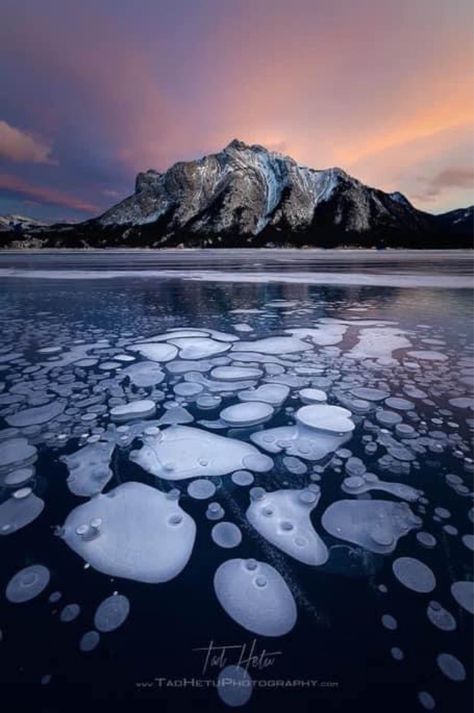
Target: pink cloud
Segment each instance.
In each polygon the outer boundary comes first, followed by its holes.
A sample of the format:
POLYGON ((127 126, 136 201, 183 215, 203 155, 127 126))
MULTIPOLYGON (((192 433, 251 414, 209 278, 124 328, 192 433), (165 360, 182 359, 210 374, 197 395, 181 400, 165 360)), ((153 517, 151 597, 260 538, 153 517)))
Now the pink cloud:
POLYGON ((51 156, 51 144, 42 139, 34 136, 30 133, 12 126, 4 120, 0 120, 0 157, 15 162, 53 163, 51 156))
POLYGON ((32 185, 15 176, 8 174, 0 174, 0 189, 21 195, 25 198, 37 201, 37 202, 66 207, 70 209, 90 214, 98 213, 101 209, 93 204, 62 192, 53 188, 32 185))
POLYGON ((461 167, 449 167, 440 171, 432 177, 419 179, 424 185, 417 197, 421 200, 434 200, 443 192, 448 189, 456 188, 463 189, 472 189, 474 186, 474 169, 461 167))

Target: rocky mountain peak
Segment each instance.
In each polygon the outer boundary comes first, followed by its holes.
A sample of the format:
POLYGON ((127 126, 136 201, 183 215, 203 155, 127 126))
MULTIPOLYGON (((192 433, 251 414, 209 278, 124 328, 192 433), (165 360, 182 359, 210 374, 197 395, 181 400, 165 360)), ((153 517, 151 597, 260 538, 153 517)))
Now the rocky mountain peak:
MULTIPOLYGON (((365 185, 340 168, 316 169, 301 165, 291 158, 257 145, 251 145, 234 138, 223 150, 192 161, 177 162, 163 173, 150 169, 137 175, 134 193, 97 218, 78 225, 53 226, 47 229, 48 241, 82 240, 84 244, 151 246, 262 247, 268 245, 326 246, 349 245, 370 246, 383 244, 416 247, 446 245, 452 248, 454 232, 459 238, 459 246, 469 245, 472 231, 472 210, 454 211, 443 216, 433 216, 418 210, 400 192, 388 193, 365 185)), ((15 240, 15 231, 7 224, 1 233, 10 233, 15 240)))

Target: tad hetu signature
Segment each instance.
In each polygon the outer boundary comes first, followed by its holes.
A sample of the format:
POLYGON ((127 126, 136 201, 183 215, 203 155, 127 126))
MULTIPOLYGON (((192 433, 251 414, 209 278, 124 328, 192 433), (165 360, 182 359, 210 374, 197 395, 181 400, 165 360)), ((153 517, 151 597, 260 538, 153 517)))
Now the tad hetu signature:
POLYGON ((253 639, 251 642, 242 644, 234 644, 220 645, 211 640, 206 646, 194 648, 193 651, 198 652, 202 652, 203 660, 202 675, 213 668, 222 669, 229 665, 237 665, 247 670, 251 669, 256 670, 263 670, 274 665, 276 657, 282 655, 282 651, 268 651, 265 649, 258 651, 257 643, 257 639, 253 639))

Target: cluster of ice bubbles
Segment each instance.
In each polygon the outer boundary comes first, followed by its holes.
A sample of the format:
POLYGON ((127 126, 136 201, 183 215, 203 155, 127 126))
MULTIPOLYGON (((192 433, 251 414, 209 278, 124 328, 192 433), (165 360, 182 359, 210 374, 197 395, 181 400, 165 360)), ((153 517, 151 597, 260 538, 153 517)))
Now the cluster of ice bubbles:
MULTIPOLYGON (((88 499, 70 512, 59 532, 69 547, 89 565, 106 575, 150 583, 166 582, 180 574, 191 557, 196 535, 196 522, 179 504, 180 495, 203 502, 214 543, 223 549, 238 548, 248 527, 273 547, 306 566, 325 566, 333 550, 331 537, 380 556, 395 552, 400 538, 421 527, 430 497, 410 484, 378 477, 388 472, 405 480, 422 467, 423 461, 448 453, 459 462, 458 473, 446 474, 446 485, 465 500, 472 493, 465 479, 474 469, 465 432, 474 429, 472 360, 428 348, 428 338, 413 347, 414 334, 382 320, 322 319, 309 327, 288 329, 281 334, 242 341, 240 334, 252 331, 251 326, 236 322, 233 334, 206 328, 177 327, 151 336, 101 334, 68 344, 44 344, 30 362, 22 352, 8 348, 0 353, 1 378, 0 409, 6 425, 0 432, 0 483, 7 494, 0 506, 0 534, 9 535, 33 522, 44 510, 44 502, 35 491, 37 451, 43 444, 63 452, 60 457, 69 472, 67 483, 73 495, 88 499), (259 484, 250 490, 246 518, 237 524, 226 520, 219 493, 250 487, 259 484), (126 458, 156 479, 156 487, 129 481, 102 492, 114 478, 116 458, 126 458), (346 498, 319 505, 326 479, 339 477, 346 498), (357 458, 348 446, 356 430, 365 455, 357 458), (170 481, 186 481, 185 489, 162 491, 170 481), (371 492, 383 493, 389 499, 373 499, 371 492), (449 395, 448 407, 437 404, 449 395)), ((233 558, 220 565, 214 577, 215 595, 227 614, 248 631, 266 636, 280 636, 291 630, 297 618, 296 602, 282 575, 268 563, 233 558)), ((79 643, 82 651, 92 651, 99 643, 100 633, 119 627, 128 616, 129 601, 119 594, 104 601, 95 616, 95 629, 86 632, 79 643)), ((423 595, 436 589, 436 576, 427 564, 413 557, 397 557, 392 566, 399 583, 423 595)), ((35 564, 12 577, 5 596, 12 602, 25 602, 39 595, 50 582, 47 568, 35 564)), ((229 705, 243 705, 252 688, 231 685, 246 676, 238 667, 230 667, 218 695, 229 705)), ((430 601, 427 618, 442 631, 455 630, 456 619, 440 602, 430 601)), ((473 584, 465 580, 452 583, 453 602, 472 614, 473 584)), ((442 654, 438 666, 451 680, 460 680, 460 668, 442 654)), ((425 547, 435 547, 437 540, 429 531, 418 531, 416 540, 425 547)), ((68 622, 80 615, 77 603, 64 606, 60 620, 68 622)), ((390 631, 398 628, 395 618, 384 614, 383 623, 390 631)), ((428 708, 431 693, 421 692, 419 701, 428 708)), ((458 533, 469 547, 469 533, 458 533)))

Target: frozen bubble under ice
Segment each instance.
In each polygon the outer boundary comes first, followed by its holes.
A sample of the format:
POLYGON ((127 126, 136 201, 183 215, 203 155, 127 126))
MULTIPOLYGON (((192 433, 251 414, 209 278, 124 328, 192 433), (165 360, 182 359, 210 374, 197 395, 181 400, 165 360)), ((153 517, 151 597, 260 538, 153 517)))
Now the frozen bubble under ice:
POLYGON ((392 562, 392 569, 395 576, 401 584, 413 591, 419 593, 428 593, 434 590, 436 586, 436 579, 431 569, 425 564, 415 558, 409 557, 401 557, 392 562))
POLYGON ((42 406, 35 407, 18 411, 14 414, 4 417, 9 426, 21 428, 32 425, 44 424, 58 417, 64 410, 66 406, 65 402, 58 400, 42 406))
POLYGON ((120 422, 134 419, 145 418, 154 414, 156 409, 155 402, 150 399, 143 399, 116 406, 111 409, 110 413, 111 419, 120 422))
POLYGON ((251 352, 256 352, 262 354, 269 354, 282 355, 301 352, 312 349, 311 345, 296 338, 288 336, 284 337, 268 337, 253 341, 241 341, 232 347, 234 351, 251 352))
POLYGON ((98 631, 103 633, 113 631, 120 627, 128 617, 130 609, 130 604, 128 598, 123 595, 117 594, 108 597, 100 603, 95 613, 94 620, 94 625, 98 631))
POLYGON ((431 623, 439 629, 443 631, 454 631, 456 628, 456 621, 450 612, 448 612, 438 601, 430 601, 427 608, 427 616, 431 623))
POLYGON ((172 344, 179 348, 179 358, 186 360, 195 360, 204 359, 226 352, 231 348, 231 344, 205 337, 183 337, 170 340, 172 344))
POLYGON ((220 565, 214 576, 214 589, 218 600, 227 614, 245 629, 262 636, 281 636, 289 632, 295 625, 297 618, 297 611, 295 601, 284 579, 275 568, 268 564, 254 560, 232 559, 220 565))
POLYGON ((322 515, 321 522, 326 531, 333 536, 359 545, 372 552, 381 554, 393 552, 397 545, 398 539, 419 525, 421 521, 413 513, 407 503, 398 503, 381 500, 340 500, 331 504, 322 515))
POLYGON ((21 603, 29 601, 37 597, 47 586, 50 580, 50 572, 45 566, 36 564, 27 567, 21 570, 12 577, 8 583, 5 593, 7 600, 13 603, 21 603))
POLYGON ((262 384, 262 385, 254 389, 240 391, 238 395, 239 399, 244 402, 257 401, 265 403, 276 408, 282 405, 289 395, 290 391, 289 387, 283 384, 262 384))
POLYGON ((223 548, 232 548, 238 546, 242 540, 242 535, 238 526, 231 522, 221 521, 212 528, 211 535, 214 542, 219 546, 223 548))
POLYGON ((77 507, 68 515, 63 530, 63 538, 72 549, 95 569, 109 575, 153 583, 167 581, 177 576, 187 564, 194 545, 196 527, 192 518, 182 510, 176 500, 168 497, 162 492, 141 483, 127 482, 110 491, 105 495, 100 494, 89 501, 77 507))
POLYGON ((83 652, 90 652, 94 650, 98 645, 100 641, 100 635, 96 630, 91 630, 84 633, 80 640, 79 645, 79 649, 83 652))
POLYGON ((259 453, 255 447, 242 441, 217 435, 201 429, 184 426, 172 426, 161 433, 159 438, 149 438, 141 449, 130 454, 130 459, 152 474, 168 480, 176 480, 204 476, 218 476, 228 474, 245 467, 258 472, 265 472, 271 469, 273 465, 271 459, 259 453))
POLYGON ((223 703, 230 707, 239 707, 244 705, 250 700, 253 689, 253 682, 247 670, 241 666, 231 665, 222 669, 219 674, 217 682, 217 690, 219 697, 223 703))
POLYGON ((252 473, 244 470, 240 470, 233 473, 231 477, 233 483, 240 486, 246 486, 251 485, 254 481, 254 477, 252 473))
POLYGON ((0 442, 0 470, 5 470, 22 466, 29 464, 35 461, 37 457, 37 450, 35 446, 29 444, 26 438, 11 438, 0 442))
POLYGON ((257 379, 263 376, 263 372, 259 369, 252 367, 221 366, 220 366, 213 368, 210 374, 212 378, 219 380, 225 380, 236 381, 250 379, 257 379))
POLYGON ((274 412, 273 407, 266 403, 253 401, 246 403, 241 403, 227 407, 220 412, 220 418, 226 423, 232 426, 250 426, 262 423, 270 419, 274 412))
POLYGON ((387 614, 384 614, 381 619, 383 625, 386 629, 394 631, 398 628, 398 623, 396 619, 391 615, 387 614))
POLYGON ((195 499, 201 500, 210 498, 214 495, 216 490, 216 486, 211 481, 204 479, 198 479, 193 481, 188 485, 187 492, 189 496, 195 499))
POLYGON ((310 488, 299 490, 280 490, 269 493, 261 492, 261 497, 253 498, 246 514, 248 522, 269 542, 297 560, 309 565, 322 565, 328 560, 328 550, 323 541, 314 529, 310 517, 310 513, 316 506, 319 500, 318 485, 310 488))
POLYGON ((101 491, 109 481, 113 474, 110 467, 110 463, 115 444, 111 441, 98 441, 98 442, 86 445, 74 453, 61 457, 61 459, 66 465, 69 472, 69 476, 67 481, 70 491, 79 496, 90 497, 101 491))
POLYGON ((426 691, 420 691, 417 696, 419 701, 423 708, 430 711, 435 709, 436 705, 436 701, 430 693, 426 691))
POLYGON ((147 344, 139 344, 128 347, 130 350, 137 351, 146 359, 157 362, 168 362, 175 358, 177 354, 177 349, 174 345, 163 343, 149 343, 147 344))
POLYGON ((474 583, 471 581, 456 581, 451 586, 451 593, 456 602, 465 610, 474 615, 474 583))
POLYGON ((312 404, 325 403, 327 400, 327 394, 323 391, 319 389, 311 388, 304 388, 299 391, 299 396, 302 402, 306 404, 312 404))
POLYGON ((39 517, 44 508, 44 501, 40 498, 31 492, 31 488, 23 488, 14 492, 12 496, 0 505, 0 535, 10 535, 28 525, 39 517))
POLYGON ((73 604, 69 604, 65 606, 62 610, 60 614, 60 621, 64 623, 68 623, 74 620, 79 616, 80 612, 80 606, 74 602, 73 604))
POLYGON ((296 419, 303 427, 338 434, 349 433, 354 430, 355 425, 351 418, 351 412, 346 409, 340 407, 327 405, 313 405, 302 406, 295 414, 296 419))
POLYGON ((447 653, 442 653, 437 656, 437 662, 438 666, 444 675, 452 681, 459 682, 466 680, 466 671, 464 665, 454 655, 447 653))

